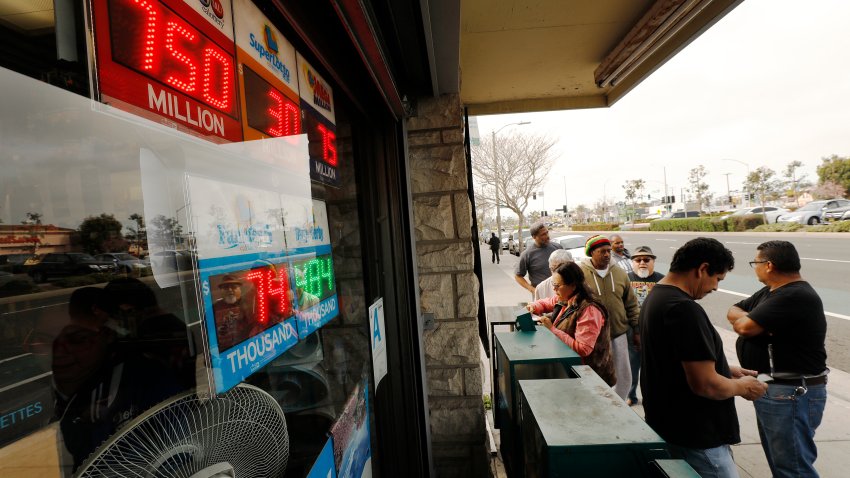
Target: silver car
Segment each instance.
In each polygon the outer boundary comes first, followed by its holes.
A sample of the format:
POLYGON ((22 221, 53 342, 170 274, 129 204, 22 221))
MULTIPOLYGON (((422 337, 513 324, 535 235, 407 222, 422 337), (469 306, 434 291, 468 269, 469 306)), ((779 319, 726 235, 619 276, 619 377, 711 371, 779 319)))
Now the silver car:
POLYGON ((801 224, 806 224, 811 225, 820 223, 824 221, 823 213, 827 209, 835 208, 850 204, 850 201, 843 199, 834 199, 830 200, 821 200, 813 201, 794 211, 780 216, 777 220, 778 223, 790 223, 795 222, 801 224))

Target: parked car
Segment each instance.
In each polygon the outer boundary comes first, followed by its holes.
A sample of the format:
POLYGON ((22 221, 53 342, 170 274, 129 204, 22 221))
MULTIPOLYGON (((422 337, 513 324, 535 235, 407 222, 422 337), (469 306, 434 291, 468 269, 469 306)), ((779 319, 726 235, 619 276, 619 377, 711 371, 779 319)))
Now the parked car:
POLYGON ((700 216, 700 211, 676 211, 674 212, 669 212, 663 215, 659 218, 663 220, 669 219, 686 218, 695 218, 700 216))
POLYGON ((501 237, 501 245, 503 250, 507 250, 510 251, 510 245, 513 241, 513 236, 509 233, 503 233, 501 237))
POLYGON ((527 240, 531 239, 531 235, 528 229, 524 229, 520 232, 514 232, 513 235, 514 240, 513 241, 509 248, 509 252, 514 255, 519 256, 521 252, 520 249, 520 238, 523 244, 523 250, 528 247, 529 241, 527 240))
POLYGON ((825 210, 840 207, 843 205, 850 205, 850 201, 843 199, 833 199, 829 200, 821 200, 813 201, 794 211, 780 216, 777 221, 781 223, 792 222, 811 225, 821 223, 824 219, 823 214, 825 210))
POLYGON ((562 247, 564 249, 570 252, 575 262, 577 262, 585 257, 584 248, 587 238, 586 236, 573 234, 564 236, 557 237, 551 240, 558 242, 562 247))
POLYGON ((826 221, 842 220, 846 220, 850 219, 850 201, 845 200, 847 204, 840 205, 836 207, 829 208, 824 211, 823 216, 826 221))
POLYGON ((16 254, 9 254, 0 256, 0 271, 6 271, 15 274, 24 272, 25 266, 28 263, 33 263, 37 260, 37 256, 27 253, 18 253, 16 254))
POLYGON ((115 263, 119 272, 132 273, 137 273, 143 270, 150 268, 150 264, 149 260, 140 259, 126 252, 116 252, 114 253, 104 253, 93 256, 100 261, 111 261, 115 263))
POLYGON ((767 223, 776 223, 781 215, 789 213, 790 211, 784 208, 769 206, 763 207, 752 207, 740 209, 731 214, 725 215, 720 218, 724 219, 731 217, 738 217, 748 215, 760 215, 765 214, 767 218, 767 223))
POLYGON ((103 272, 115 272, 117 268, 116 264, 111 261, 100 261, 88 254, 84 253, 48 253, 37 263, 32 265, 26 266, 26 273, 36 282, 43 282, 47 280, 51 277, 63 276, 82 275, 103 272))

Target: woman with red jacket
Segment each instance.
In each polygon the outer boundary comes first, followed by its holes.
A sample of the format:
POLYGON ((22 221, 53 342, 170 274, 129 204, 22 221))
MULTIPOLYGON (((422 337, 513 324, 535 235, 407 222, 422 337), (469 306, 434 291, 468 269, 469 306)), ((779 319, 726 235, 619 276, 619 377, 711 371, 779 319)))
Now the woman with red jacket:
POLYGON ((605 307, 594 299, 584 280, 584 273, 576 263, 572 262, 560 266, 552 275, 552 286, 557 296, 538 300, 528 305, 527 309, 534 314, 542 316, 540 324, 548 329, 583 358, 583 363, 590 366, 608 385, 613 386, 616 382, 611 346, 610 329, 605 307))

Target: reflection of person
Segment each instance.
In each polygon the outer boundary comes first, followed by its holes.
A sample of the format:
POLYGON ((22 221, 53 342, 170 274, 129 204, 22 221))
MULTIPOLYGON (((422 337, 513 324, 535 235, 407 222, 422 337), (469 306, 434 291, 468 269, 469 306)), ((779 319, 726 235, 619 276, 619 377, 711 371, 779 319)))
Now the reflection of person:
MULTIPOLYGON (((626 400, 631 383, 631 370, 628 353, 629 340, 626 333, 630 328, 637 328, 640 309, 626 272, 622 268, 611 265, 611 245, 609 240, 603 236, 598 235, 589 237, 585 245, 585 252, 588 257, 580 263, 585 276, 585 280, 597 299, 605 306, 610 321, 612 346, 617 379, 615 390, 618 396, 626 400)), ((633 335, 633 343, 639 347, 639 333, 633 335)))
POLYGON ((581 356, 584 364, 588 365, 607 383, 613 387, 617 381, 611 349, 610 328, 605 307, 593 298, 592 293, 585 282, 581 268, 573 262, 568 262, 557 268, 552 275, 552 286, 556 296, 538 300, 528 305, 526 309, 537 315, 552 312, 552 318, 542 316, 540 324, 553 332, 556 336, 581 356))
MULTIPOLYGON (((568 251, 563 249, 559 249, 552 252, 549 257, 549 264, 550 272, 553 273, 562 265, 573 261, 572 254, 568 251)), ((540 299, 553 297, 556 295, 552 285, 553 277, 551 276, 537 285, 533 297, 535 301, 540 299)))
POLYGON ((769 382, 767 394, 754 402, 761 442, 773 477, 818 477, 813 465, 817 455, 817 448, 813 438, 822 418, 827 397, 825 336, 827 328, 822 301, 810 284, 802 279, 800 259, 794 245, 786 241, 768 241, 758 246, 755 259, 750 263, 758 279, 765 287, 730 308, 727 317, 733 328, 740 336, 737 342, 737 352, 741 365, 773 376, 773 380, 769 382))
POLYGON ((223 351, 239 343, 248 337, 251 327, 251 315, 243 303, 242 290, 242 282, 234 275, 228 273, 218 285, 221 297, 215 300, 213 304, 213 310, 219 351, 223 351))
POLYGON ((548 259, 552 252, 563 248, 557 243, 550 242, 549 233, 547 227, 542 223, 536 223, 529 229, 533 242, 527 249, 523 251, 515 270, 515 279, 518 284, 533 294, 537 285, 551 275, 548 264, 548 259), (525 278, 527 273, 529 280, 525 278))
MULTIPOLYGON (((296 286, 296 292, 298 308, 300 310, 306 310, 320 303, 319 297, 318 297, 308 292, 301 286, 296 286)), ((305 282, 304 274, 304 270, 299 268, 293 268, 296 275, 296 284, 301 284, 305 282)))
POLYGON ((703 309, 695 302, 718 288, 719 283, 734 266, 733 254, 716 239, 696 238, 686 243, 675 252, 668 274, 656 284, 641 308, 642 363, 641 388, 643 396, 646 421, 669 445, 674 458, 683 458, 703 477, 738 477, 737 470, 729 445, 740 442, 739 426, 733 397, 739 396, 752 401, 763 395, 767 387, 756 379, 754 371, 729 366, 724 355, 721 338, 703 309))
POLYGON ((102 443, 122 425, 157 403, 181 390, 181 386, 170 370, 132 346, 129 339, 118 340, 117 334, 108 325, 103 312, 112 309, 107 292, 94 288, 85 288, 74 291, 69 300, 69 322, 54 339, 52 346, 52 363, 53 379, 56 391, 56 412, 59 417, 64 444, 73 458, 75 470, 102 443))
POLYGON ((491 252, 492 263, 500 263, 500 256, 501 242, 499 238, 497 237, 496 233, 492 233, 491 238, 486 242, 490 246, 491 252))
MULTIPOLYGON (((645 299, 656 283, 664 277, 664 275, 654 271, 656 257, 649 246, 639 246, 631 256, 633 272, 629 272, 628 276, 631 282, 631 286, 637 298, 639 304, 642 305, 645 299)), ((633 339, 634 329, 630 328, 627 334, 629 342, 629 357, 632 379, 628 395, 627 404, 632 405, 638 404, 637 391, 640 367, 640 348, 635 344, 633 339)))

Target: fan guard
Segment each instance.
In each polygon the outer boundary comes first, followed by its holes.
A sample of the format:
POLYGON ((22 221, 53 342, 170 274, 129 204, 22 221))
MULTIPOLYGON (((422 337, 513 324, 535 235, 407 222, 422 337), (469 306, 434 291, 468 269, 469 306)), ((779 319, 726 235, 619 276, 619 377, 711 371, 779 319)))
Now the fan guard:
POLYGON ((180 395, 161 403, 130 422, 93 453, 75 476, 79 478, 123 477, 159 478, 270 478, 283 476, 289 456, 289 441, 284 414, 274 398, 260 389, 246 384, 242 384, 213 399, 202 399, 192 392, 180 395))

